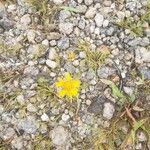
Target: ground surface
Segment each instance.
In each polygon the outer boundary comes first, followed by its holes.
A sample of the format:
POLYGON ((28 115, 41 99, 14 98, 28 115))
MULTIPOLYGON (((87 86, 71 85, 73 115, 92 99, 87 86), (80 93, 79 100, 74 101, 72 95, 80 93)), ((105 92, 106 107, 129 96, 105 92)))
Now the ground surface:
POLYGON ((41 1, 35 0, 1 0, 0 3, 0 150, 85 150, 135 150, 146 150, 150 149, 150 142, 149 138, 150 134, 150 67, 150 0, 45 0, 41 1), (58 94, 55 84, 58 80, 58 77, 63 77, 65 72, 69 72, 74 79, 78 79, 81 83, 78 96, 70 101, 67 97, 61 98, 58 94))

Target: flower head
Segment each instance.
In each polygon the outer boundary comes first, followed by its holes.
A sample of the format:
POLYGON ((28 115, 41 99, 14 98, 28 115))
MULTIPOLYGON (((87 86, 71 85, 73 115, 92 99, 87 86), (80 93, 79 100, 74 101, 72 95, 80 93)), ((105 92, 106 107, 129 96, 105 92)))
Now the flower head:
POLYGON ((56 88, 57 86, 58 96, 63 97, 67 96, 68 97, 72 99, 73 97, 77 96, 79 91, 80 85, 80 81, 77 79, 73 79, 70 74, 71 73, 66 72, 68 73, 65 73, 64 78, 60 78, 59 77, 58 82, 55 83, 56 88))

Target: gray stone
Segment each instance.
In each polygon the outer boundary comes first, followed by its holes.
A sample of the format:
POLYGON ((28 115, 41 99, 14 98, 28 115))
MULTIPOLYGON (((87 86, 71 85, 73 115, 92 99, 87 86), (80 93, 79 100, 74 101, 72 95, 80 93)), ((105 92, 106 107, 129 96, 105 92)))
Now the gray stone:
POLYGON ((6 18, 4 18, 0 20, 0 27, 1 27, 5 30, 9 30, 13 28, 14 26, 14 22, 6 18))
POLYGON ((17 150, 22 150, 24 145, 23 146, 24 141, 25 140, 20 137, 15 137, 11 142, 11 146, 17 150))
POLYGON ((61 12, 60 10, 59 18, 60 22, 67 20, 66 19, 71 17, 71 13, 68 11, 62 10, 61 12))
POLYGON ((31 19, 29 14, 26 14, 20 18, 22 19, 20 20, 21 24, 25 25, 29 25, 31 23, 31 19))
POLYGON ((50 47, 49 52, 48 58, 51 60, 55 60, 57 57, 57 53, 55 49, 56 48, 51 48, 50 47))
POLYGON ((83 30, 84 29, 86 24, 84 19, 82 17, 79 22, 78 27, 83 30))
POLYGON ((115 111, 114 105, 112 105, 112 104, 107 102, 107 103, 104 104, 103 114, 103 118, 104 117, 109 120, 112 118, 115 111))
POLYGON ((26 133, 33 134, 37 131, 39 125, 38 124, 35 120, 36 119, 30 118, 27 118, 20 120, 17 126, 19 127, 17 128, 24 130, 26 133))
POLYGON ((47 35, 47 39, 50 40, 57 40, 61 38, 61 34, 60 34, 57 32, 51 32, 47 35))
POLYGON ((43 113, 41 117, 41 120, 47 122, 49 121, 49 118, 47 114, 45 113, 43 113))
POLYGON ((54 69, 59 65, 54 61, 48 59, 47 61, 46 59, 46 65, 51 68, 54 69))
POLYGON ((0 116, 4 111, 4 109, 3 105, 0 105, 0 116))
POLYGON ((147 49, 143 47, 137 47, 135 51, 135 62, 137 63, 141 63, 145 62, 149 63, 150 61, 150 51, 147 49))
POLYGON ((112 27, 111 27, 107 30, 106 31, 106 35, 111 36, 112 36, 115 31, 116 30, 112 27))
POLYGON ((57 5, 63 4, 62 3, 66 0, 53 0, 53 2, 57 5))
POLYGON ((77 9, 79 13, 85 14, 86 10, 87 10, 87 6, 85 5, 80 5, 75 8, 77 9))
POLYGON ((98 67, 97 73, 100 78, 107 78, 111 75, 115 73, 115 69, 108 67, 103 66, 99 68, 98 67))
POLYGON ((141 66, 137 69, 141 72, 140 73, 144 75, 144 79, 150 79, 150 68, 149 68, 145 66, 141 66))
POLYGON ((145 37, 141 39, 140 45, 144 47, 150 45, 150 41, 149 38, 145 37))
POLYGON ((88 6, 90 6, 93 2, 93 0, 84 0, 84 3, 88 6))
POLYGON ((5 141, 7 141, 14 137, 16 134, 14 129, 10 127, 8 128, 7 128, 1 132, 0 133, 0 138, 5 141))
POLYGON ((69 48, 69 43, 70 45, 69 38, 67 37, 62 37, 58 42, 58 48, 61 49, 65 49, 69 48))
POLYGON ((37 108, 32 104, 30 102, 27 106, 27 111, 32 112, 37 112, 37 108))
POLYGON ((24 70, 24 74, 27 75, 28 75, 31 76, 29 75, 33 76, 37 76, 39 72, 39 69, 33 66, 27 66, 24 70))
POLYGON ((55 128, 51 131, 50 136, 53 144, 57 146, 63 146, 69 143, 69 134, 67 130, 63 127, 61 126, 59 126, 55 128))
POLYGON ((74 73, 76 69, 72 64, 73 63, 67 62, 64 66, 64 68, 67 72, 74 73))
POLYGON ((71 23, 60 23, 59 26, 60 33, 61 32, 65 34, 69 34, 68 35, 72 32, 73 32, 73 24, 71 23))
POLYGON ((98 13, 97 13, 95 17, 95 21, 97 26, 100 27, 103 25, 104 18, 103 15, 102 15, 98 13))
POLYGON ((92 103, 91 104, 88 108, 88 112, 95 114, 95 115, 102 114, 103 106, 104 102, 105 104, 106 98, 102 96, 98 96, 100 97, 94 97, 96 98, 92 99, 92 103))
POLYGON ((129 46, 136 46, 140 44, 141 42, 141 38, 139 37, 137 38, 136 38, 132 40, 131 39, 128 43, 129 46))
POLYGON ((89 19, 94 18, 94 17, 96 13, 96 8, 92 7, 90 7, 85 14, 85 17, 89 19))
POLYGON ((109 20, 104 20, 103 23, 103 27, 107 27, 109 23, 109 20))

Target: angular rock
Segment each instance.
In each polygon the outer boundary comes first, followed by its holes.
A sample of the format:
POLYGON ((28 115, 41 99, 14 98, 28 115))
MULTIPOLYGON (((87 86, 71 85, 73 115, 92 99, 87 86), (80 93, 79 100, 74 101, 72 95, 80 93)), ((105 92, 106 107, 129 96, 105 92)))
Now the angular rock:
POLYGON ((16 134, 14 129, 10 127, 8 128, 7 128, 0 133, 0 138, 5 141, 9 140, 15 136, 16 134))
POLYGON ((60 126, 59 126, 55 128, 51 131, 50 136, 53 144, 57 146, 63 146, 67 144, 68 144, 69 140, 69 133, 64 127, 60 126))
POLYGON ((97 13, 95 17, 95 21, 97 26, 100 27, 103 25, 104 18, 103 15, 102 15, 98 13, 97 13))
POLYGON ((57 40, 61 38, 61 34, 60 34, 57 32, 51 32, 47 35, 47 39, 50 40, 57 40))
POLYGON ((103 67, 98 68, 97 73, 100 78, 105 78, 109 77, 109 76, 114 74, 116 70, 112 68, 103 66, 103 67))
POLYGON ((60 33, 61 32, 65 34, 69 34, 68 35, 73 31, 73 24, 71 23, 60 23, 59 26, 60 33))
POLYGON ((138 47, 137 49, 136 47, 135 54, 135 61, 136 63, 140 63, 140 64, 144 62, 145 62, 149 63, 150 61, 150 51, 147 49, 143 47, 138 47))
POLYGON ((115 111, 114 105, 112 105, 112 104, 107 102, 107 103, 104 104, 103 114, 103 118, 104 117, 109 120, 112 118, 115 111))
POLYGON ((98 96, 100 97, 95 97, 92 101, 91 105, 88 107, 88 112, 95 114, 95 115, 102 114, 103 106, 104 102, 105 104, 106 98, 103 96, 98 96))
POLYGON ((94 17, 96 13, 96 8, 92 7, 90 7, 85 14, 85 17, 89 19, 95 18, 94 17))
POLYGON ((54 61, 50 60, 46 60, 46 62, 47 66, 53 69, 54 69, 59 65, 54 61))
POLYGON ((58 48, 61 49, 65 49, 69 48, 69 46, 70 42, 68 37, 62 37, 58 42, 58 48))

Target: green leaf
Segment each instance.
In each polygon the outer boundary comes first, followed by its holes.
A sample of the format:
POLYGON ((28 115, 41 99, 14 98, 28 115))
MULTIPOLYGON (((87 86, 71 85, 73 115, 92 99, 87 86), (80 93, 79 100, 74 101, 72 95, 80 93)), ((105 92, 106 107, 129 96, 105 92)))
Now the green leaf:
POLYGON ((125 98, 125 96, 123 94, 119 89, 112 81, 104 79, 101 79, 101 81, 105 84, 109 85, 111 87, 112 91, 112 95, 117 98, 125 98))

